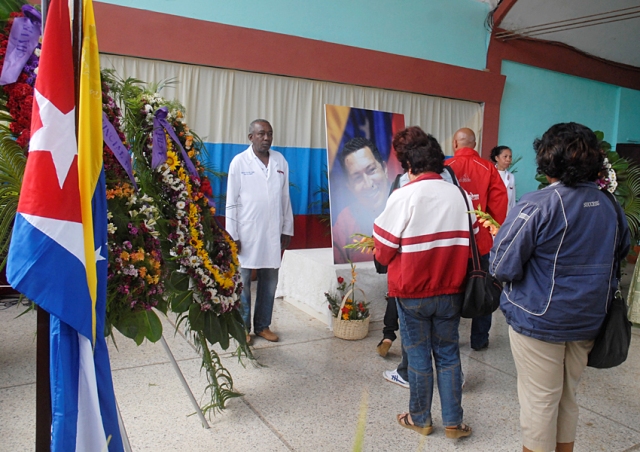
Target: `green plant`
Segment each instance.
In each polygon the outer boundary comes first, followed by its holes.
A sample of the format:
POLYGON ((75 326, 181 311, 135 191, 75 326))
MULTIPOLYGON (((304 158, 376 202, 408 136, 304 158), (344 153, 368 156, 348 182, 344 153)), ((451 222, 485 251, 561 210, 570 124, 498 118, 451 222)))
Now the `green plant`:
POLYGON ((19 195, 26 163, 26 158, 25 151, 17 143, 13 138, 9 130, 6 126, 0 125, 0 269, 4 268, 6 261, 14 221, 18 205, 19 195))

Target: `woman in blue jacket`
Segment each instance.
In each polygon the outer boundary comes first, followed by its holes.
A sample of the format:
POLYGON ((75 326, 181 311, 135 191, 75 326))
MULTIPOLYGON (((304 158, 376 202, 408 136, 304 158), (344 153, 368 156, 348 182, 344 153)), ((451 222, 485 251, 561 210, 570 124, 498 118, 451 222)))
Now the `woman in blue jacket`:
POLYGON ((516 366, 521 428, 523 437, 523 451, 573 451, 578 415, 575 393, 595 338, 603 322, 608 306, 618 285, 618 268, 629 249, 629 231, 623 211, 614 199, 598 189, 595 183, 603 166, 604 157, 595 134, 587 127, 573 122, 553 125, 534 145, 537 155, 538 171, 547 176, 550 185, 541 190, 526 194, 510 212, 495 239, 490 258, 490 272, 505 284, 500 305, 508 324, 512 352, 516 366))

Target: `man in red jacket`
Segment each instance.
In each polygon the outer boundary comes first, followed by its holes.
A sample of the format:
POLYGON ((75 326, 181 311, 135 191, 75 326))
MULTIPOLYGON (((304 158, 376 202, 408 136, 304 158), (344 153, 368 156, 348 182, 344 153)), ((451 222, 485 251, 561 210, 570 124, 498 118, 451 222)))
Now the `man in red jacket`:
MULTIPOLYGON (((453 141, 454 157, 445 161, 446 165, 451 167, 455 174, 461 187, 469 193, 472 199, 474 210, 481 206, 483 211, 487 212, 501 225, 504 221, 506 216, 508 200, 506 189, 498 171, 492 163, 480 157, 475 149, 476 139, 474 132, 468 128, 462 128, 454 134, 453 141)), ((489 341, 489 334, 492 316, 488 315, 472 319, 472 323, 470 343, 472 349, 477 351, 487 349, 489 341)), ((487 228, 481 228, 476 236, 476 240, 481 260, 481 265, 484 270, 488 270, 488 258, 494 240, 487 228)))

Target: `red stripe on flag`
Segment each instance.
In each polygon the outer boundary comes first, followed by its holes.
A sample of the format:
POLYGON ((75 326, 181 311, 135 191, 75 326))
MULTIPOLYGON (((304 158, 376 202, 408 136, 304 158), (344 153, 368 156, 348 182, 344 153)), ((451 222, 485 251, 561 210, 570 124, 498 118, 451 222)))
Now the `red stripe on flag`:
MULTIPOLYGON (((38 70, 39 74, 46 74, 46 77, 39 76, 36 80, 35 89, 48 99, 64 114, 70 112, 75 106, 73 63, 71 49, 71 34, 68 7, 64 1, 51 2, 47 15, 47 23, 43 41, 43 47, 38 70), (49 39, 55 44, 47 43, 49 39), (52 21, 54 15, 57 17, 52 21)), ((33 108, 37 108, 36 101, 33 108)))
POLYGON ((63 186, 60 188, 53 160, 50 152, 31 151, 28 158, 29 163, 26 168, 18 208, 19 212, 43 217, 82 223, 80 201, 77 162, 77 156, 75 157, 63 186))

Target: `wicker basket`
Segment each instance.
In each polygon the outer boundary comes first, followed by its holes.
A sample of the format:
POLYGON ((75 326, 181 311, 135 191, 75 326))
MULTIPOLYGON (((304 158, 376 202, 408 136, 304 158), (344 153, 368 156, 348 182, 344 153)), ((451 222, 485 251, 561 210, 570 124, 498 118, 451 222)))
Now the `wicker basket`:
MULTIPOLYGON (((362 320, 343 320, 340 316, 340 311, 338 317, 333 317, 333 328, 334 336, 346 340, 357 340, 365 338, 367 336, 369 329, 370 316, 362 320)), ((340 310, 344 307, 346 301, 352 293, 354 289, 350 289, 344 296, 340 308, 340 310)), ((362 290, 358 288, 358 289, 362 294, 366 303, 366 296, 362 290)))

